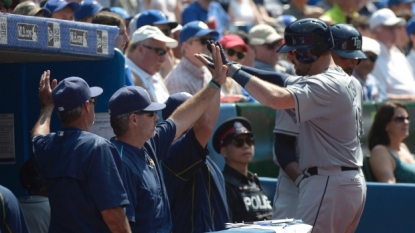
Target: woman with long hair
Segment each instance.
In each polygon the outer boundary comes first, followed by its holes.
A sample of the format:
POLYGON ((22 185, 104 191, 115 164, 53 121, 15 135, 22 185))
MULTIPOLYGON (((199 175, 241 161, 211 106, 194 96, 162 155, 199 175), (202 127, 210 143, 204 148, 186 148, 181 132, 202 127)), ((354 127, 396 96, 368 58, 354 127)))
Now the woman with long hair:
POLYGON ((410 120, 406 106, 397 102, 387 102, 378 109, 373 123, 369 133, 369 149, 371 152, 369 163, 373 174, 376 180, 380 182, 393 183, 401 182, 408 183, 415 183, 415 160, 404 141, 409 135, 409 126, 410 120))

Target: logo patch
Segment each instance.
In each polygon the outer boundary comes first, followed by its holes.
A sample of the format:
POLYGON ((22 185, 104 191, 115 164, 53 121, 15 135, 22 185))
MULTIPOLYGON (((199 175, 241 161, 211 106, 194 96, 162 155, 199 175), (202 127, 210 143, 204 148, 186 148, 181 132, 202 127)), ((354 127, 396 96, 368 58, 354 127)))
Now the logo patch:
POLYGON ((37 42, 38 40, 38 26, 35 24, 18 23, 17 26, 17 39, 20 40, 37 42))

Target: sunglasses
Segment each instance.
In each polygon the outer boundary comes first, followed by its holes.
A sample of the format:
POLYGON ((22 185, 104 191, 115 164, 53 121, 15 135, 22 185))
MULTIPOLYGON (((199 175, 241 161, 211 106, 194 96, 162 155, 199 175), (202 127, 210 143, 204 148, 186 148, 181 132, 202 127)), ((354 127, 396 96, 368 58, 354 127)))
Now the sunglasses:
POLYGON ((373 55, 371 56, 367 56, 367 60, 368 59, 372 62, 376 62, 376 61, 378 57, 377 55, 373 55))
POLYGON ((164 35, 169 37, 171 34, 171 29, 165 29, 161 30, 164 35))
POLYGON ((235 138, 231 140, 232 144, 236 147, 239 148, 243 147, 245 143, 249 146, 250 146, 254 145, 255 141, 256 140, 252 137, 249 137, 245 138, 235 138))
POLYGON ((89 99, 89 102, 95 105, 96 107, 97 103, 97 98, 95 97, 93 97, 89 99))
POLYGON ((129 114, 132 115, 130 114, 141 115, 146 115, 150 117, 152 117, 156 114, 155 113, 154 111, 150 111, 140 110, 141 111, 136 111, 129 114))
POLYGON ((408 116, 404 117, 406 116, 396 116, 398 117, 394 117, 392 120, 396 123, 404 123, 406 119, 409 123, 410 121, 410 117, 408 116))
POLYGON ((277 48, 283 44, 283 40, 279 40, 279 41, 272 43, 268 44, 264 44, 265 47, 269 50, 276 50, 276 48, 277 48))
POLYGON ((238 52, 233 49, 228 49, 226 50, 228 55, 230 56, 234 56, 236 53, 237 58, 241 60, 242 59, 245 57, 245 53, 243 52, 238 52))
POLYGON ((151 50, 155 51, 158 56, 162 56, 166 54, 167 52, 165 49, 157 48, 145 45, 141 45, 144 47, 151 50))
POLYGON ((209 40, 210 41, 213 39, 209 38, 199 38, 197 39, 193 39, 196 41, 200 41, 200 44, 203 45, 207 45, 209 40))

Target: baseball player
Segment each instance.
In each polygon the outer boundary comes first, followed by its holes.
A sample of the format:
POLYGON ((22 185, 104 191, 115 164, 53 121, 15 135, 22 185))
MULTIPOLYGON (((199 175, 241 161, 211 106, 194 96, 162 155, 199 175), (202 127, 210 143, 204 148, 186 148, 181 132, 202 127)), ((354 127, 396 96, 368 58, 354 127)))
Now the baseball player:
POLYGON ((298 142, 301 153, 299 160, 299 167, 302 173, 298 179, 299 193, 299 202, 296 217, 313 226, 314 232, 353 232, 356 228, 363 210, 366 193, 366 186, 363 175, 359 168, 362 164, 362 154, 360 144, 360 136, 362 132, 361 105, 362 92, 361 87, 357 80, 350 77, 340 68, 336 66, 331 56, 330 49, 334 47, 333 39, 330 28, 323 22, 317 19, 306 18, 295 21, 286 28, 284 35, 286 43, 276 51, 288 54, 287 58, 295 65, 296 75, 305 76, 297 83, 283 88, 264 81, 241 70, 238 64, 228 64, 229 68, 227 75, 236 81, 261 103, 275 109, 284 109, 300 127, 298 142))
MULTIPOLYGON (((295 144, 299 131, 298 126, 292 121, 290 116, 284 111, 277 111, 274 131, 275 135, 274 148, 274 162, 282 168, 279 173, 277 186, 273 204, 273 219, 293 218, 296 212, 298 203, 298 189, 297 185, 300 180, 296 180, 301 174, 298 164, 298 160, 299 152, 295 144)), ((335 63, 343 69, 347 74, 351 75, 354 69, 361 60, 367 58, 361 49, 362 41, 362 35, 353 27, 346 24, 335 24, 330 27, 334 40, 334 44, 332 56, 335 63)), ((286 86, 291 85, 301 80, 301 77, 291 77, 286 80, 286 86)))

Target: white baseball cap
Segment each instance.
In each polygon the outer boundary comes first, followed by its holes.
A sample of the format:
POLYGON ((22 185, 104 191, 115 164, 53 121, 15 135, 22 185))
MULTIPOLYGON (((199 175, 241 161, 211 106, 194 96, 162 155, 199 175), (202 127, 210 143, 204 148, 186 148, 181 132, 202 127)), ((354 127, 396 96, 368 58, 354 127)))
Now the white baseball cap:
POLYGON ((381 25, 389 26, 400 25, 405 25, 407 21, 403 18, 398 18, 393 11, 387 8, 383 8, 379 10, 378 10, 371 15, 370 20, 370 29, 373 29, 381 25))
POLYGON ((249 43, 252 45, 258 45, 269 44, 284 38, 279 34, 278 34, 276 30, 271 26, 266 24, 258 24, 250 29, 248 35, 249 39, 249 43))
POLYGON ((173 48, 177 47, 178 43, 178 41, 164 35, 162 31, 158 28, 153 26, 146 25, 141 27, 134 32, 132 36, 131 43, 135 43, 148 39, 154 39, 163 42, 165 42, 167 47, 172 48, 173 48))
POLYGON ((363 36, 362 39, 362 51, 365 52, 372 52, 377 55, 381 54, 380 53, 380 44, 375 40, 369 37, 363 36))

